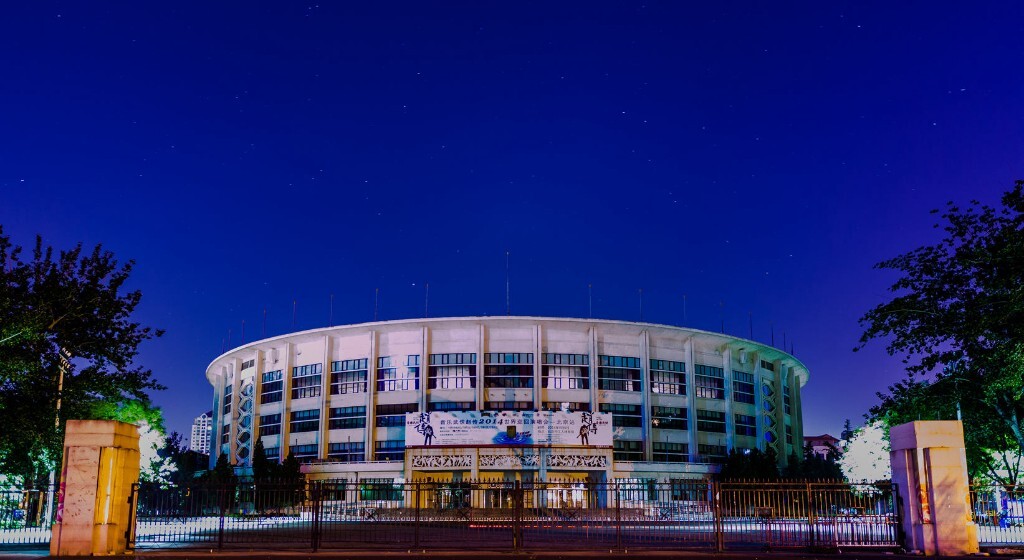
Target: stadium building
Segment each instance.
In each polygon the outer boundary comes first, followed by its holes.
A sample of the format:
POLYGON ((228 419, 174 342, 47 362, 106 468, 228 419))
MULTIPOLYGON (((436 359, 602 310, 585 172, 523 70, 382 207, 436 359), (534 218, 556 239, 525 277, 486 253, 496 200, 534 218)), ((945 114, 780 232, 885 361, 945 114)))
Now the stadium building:
POLYGON ((250 467, 256 438, 261 438, 268 457, 282 459, 290 452, 304 463, 303 470, 312 478, 456 481, 473 479, 606 481, 616 479, 696 479, 713 472, 731 449, 773 449, 782 465, 792 453, 802 454, 801 390, 809 375, 802 362, 780 349, 745 339, 694 329, 624 321, 530 317, 463 317, 387 321, 309 330, 247 343, 216 358, 205 372, 215 391, 211 466, 222 453, 239 468, 250 467))

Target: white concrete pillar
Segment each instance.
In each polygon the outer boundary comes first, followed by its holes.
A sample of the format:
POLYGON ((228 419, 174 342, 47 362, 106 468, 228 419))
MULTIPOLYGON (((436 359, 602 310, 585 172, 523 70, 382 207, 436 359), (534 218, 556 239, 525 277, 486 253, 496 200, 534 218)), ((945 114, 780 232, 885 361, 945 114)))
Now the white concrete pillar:
POLYGON ((891 462, 893 477, 901 498, 901 515, 907 550, 929 555, 960 556, 979 552, 978 533, 977 526, 972 522, 962 422, 958 421, 917 421, 890 428, 891 462))

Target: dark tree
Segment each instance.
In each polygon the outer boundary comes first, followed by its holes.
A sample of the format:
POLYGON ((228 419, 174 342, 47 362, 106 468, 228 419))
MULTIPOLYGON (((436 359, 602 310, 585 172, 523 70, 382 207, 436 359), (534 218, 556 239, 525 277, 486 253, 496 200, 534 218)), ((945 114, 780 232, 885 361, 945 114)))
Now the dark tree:
POLYGON ((254 448, 252 459, 253 480, 258 481, 265 481, 278 477, 279 465, 276 461, 272 461, 267 458, 264 446, 262 442, 262 438, 257 438, 254 448))
POLYGON ((59 458, 65 421, 69 418, 88 418, 98 402, 148 401, 147 390, 160 389, 150 370, 135 363, 140 344, 163 333, 135 322, 131 317, 141 300, 141 291, 125 289, 134 262, 120 263, 100 246, 85 252, 81 244, 59 253, 38 238, 29 256, 0 230, 0 427, 0 473, 34 479, 54 468, 59 458), (60 403, 60 416, 56 425, 58 399, 60 403))
POLYGON ((786 478, 806 480, 820 480, 839 481, 845 479, 838 461, 841 456, 841 451, 830 443, 825 456, 816 453, 810 445, 805 446, 803 459, 791 461, 784 474, 786 478))
POLYGON ((895 297, 867 312, 860 320, 865 329, 860 346, 875 338, 886 339, 889 354, 902 356, 912 377, 891 387, 871 414, 890 423, 921 418, 955 418, 958 408, 965 422, 968 453, 974 473, 987 470, 981 463, 990 462, 998 472, 999 456, 1018 458, 1024 446, 1024 181, 1019 181, 1004 195, 998 208, 972 201, 965 209, 950 202, 941 216, 945 237, 935 245, 919 248, 875 266, 902 275, 890 288, 895 297), (934 375, 930 383, 913 376, 934 375))
POLYGON ((718 476, 719 480, 774 480, 779 478, 779 471, 777 465, 777 458, 775 453, 772 449, 764 452, 757 449, 749 450, 738 450, 734 449, 729 452, 718 476))
POLYGON ((192 450, 183 445, 182 436, 177 432, 172 432, 166 439, 165 448, 159 453, 163 457, 169 457, 177 469, 171 476, 171 482, 178 485, 186 485, 194 481, 199 477, 207 472, 209 468, 209 456, 192 450))

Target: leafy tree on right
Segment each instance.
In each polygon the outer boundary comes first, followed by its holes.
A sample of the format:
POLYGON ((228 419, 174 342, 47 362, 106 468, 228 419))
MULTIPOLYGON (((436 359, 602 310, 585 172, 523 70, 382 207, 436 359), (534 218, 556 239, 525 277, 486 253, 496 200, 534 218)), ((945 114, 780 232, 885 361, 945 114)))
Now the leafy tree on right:
POLYGON ((875 265, 879 269, 895 271, 902 275, 890 288, 894 298, 868 311, 860 320, 865 329, 860 347, 876 337, 886 340, 888 354, 902 356, 910 377, 890 387, 887 394, 879 393, 882 402, 871 409, 869 419, 882 420, 889 426, 913 420, 963 417, 971 476, 988 478, 1004 483, 1015 483, 1019 472, 1021 451, 1024 447, 1024 181, 1019 181, 1001 197, 1001 206, 993 207, 973 200, 966 208, 950 202, 942 213, 940 226, 946 236, 935 245, 922 247, 875 265))

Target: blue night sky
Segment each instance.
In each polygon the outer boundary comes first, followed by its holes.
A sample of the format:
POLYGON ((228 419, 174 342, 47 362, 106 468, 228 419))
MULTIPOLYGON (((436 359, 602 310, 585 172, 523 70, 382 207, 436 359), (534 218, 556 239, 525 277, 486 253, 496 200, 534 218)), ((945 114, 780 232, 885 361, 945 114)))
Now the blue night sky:
POLYGON ((993 202, 1024 173, 1024 14, 1018 2, 594 3, 97 3, 41 1, 7 4, 0 29, 0 224, 20 245, 31 245, 37 232, 57 247, 97 243, 137 263, 131 286, 144 292, 138 319, 168 332, 144 345, 141 359, 169 389, 154 396, 174 430, 187 432, 191 418, 209 409, 212 398, 204 367, 227 346, 261 337, 266 307, 266 336, 328 325, 330 294, 334 294, 334 324, 372 321, 377 287, 381 320, 423 316, 425 283, 429 283, 430 316, 505 314, 505 252, 509 250, 512 314, 587 317, 589 284, 593 284, 593 316, 638 321, 643 289, 643 320, 728 332, 753 339, 790 344, 812 372, 804 393, 806 433, 839 432, 846 417, 858 425, 877 392, 902 376, 902 364, 876 342, 857 354, 858 316, 885 298, 892 275, 871 269, 882 259, 939 239, 928 211, 951 199, 993 202))

